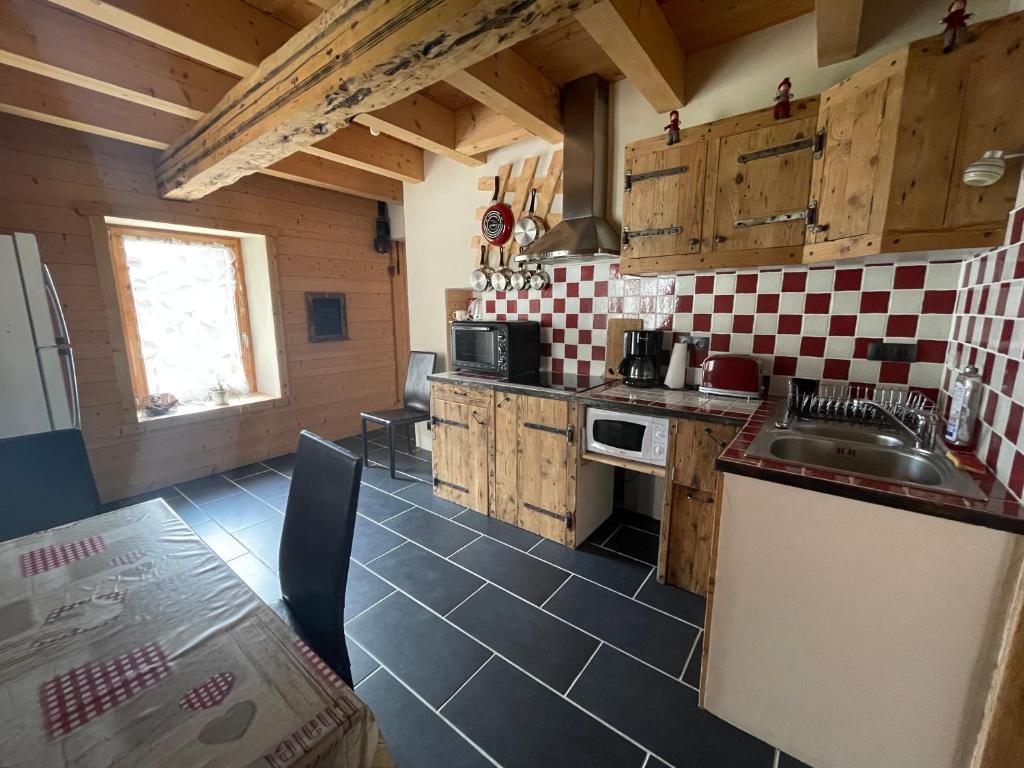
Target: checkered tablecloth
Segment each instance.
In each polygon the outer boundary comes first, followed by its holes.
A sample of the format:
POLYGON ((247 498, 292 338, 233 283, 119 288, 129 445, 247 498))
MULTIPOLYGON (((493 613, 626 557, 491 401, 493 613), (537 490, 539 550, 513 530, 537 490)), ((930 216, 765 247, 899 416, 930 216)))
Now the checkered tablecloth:
POLYGON ((370 767, 378 757, 379 731, 371 711, 160 499, 0 544, 0 764, 7 766, 167 766, 370 767))

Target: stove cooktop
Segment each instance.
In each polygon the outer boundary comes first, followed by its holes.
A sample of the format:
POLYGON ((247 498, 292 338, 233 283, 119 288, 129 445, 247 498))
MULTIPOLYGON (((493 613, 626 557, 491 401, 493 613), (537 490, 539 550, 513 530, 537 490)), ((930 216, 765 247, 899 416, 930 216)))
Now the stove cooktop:
POLYGON ((605 383, 601 377, 595 377, 549 371, 540 371, 540 372, 510 379, 510 383, 521 384, 568 392, 581 392, 595 388, 605 383))

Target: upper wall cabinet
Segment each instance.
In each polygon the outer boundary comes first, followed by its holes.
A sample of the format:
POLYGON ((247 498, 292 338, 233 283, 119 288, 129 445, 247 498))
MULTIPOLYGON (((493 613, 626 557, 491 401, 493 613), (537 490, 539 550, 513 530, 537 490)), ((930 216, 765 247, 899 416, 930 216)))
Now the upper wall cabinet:
POLYGON ((816 97, 793 102, 791 119, 774 120, 770 108, 686 129, 677 144, 667 145, 664 134, 626 146, 622 252, 620 268, 624 273, 633 274, 749 265, 800 263, 803 247, 813 154, 817 143, 815 132, 818 101, 816 97))
POLYGON ((1019 172, 1015 167, 991 187, 970 187, 962 184, 962 169, 992 148, 1014 153, 1024 146, 1024 47, 1024 13, 972 26, 974 41, 944 55, 940 36, 919 41, 893 53, 823 93, 817 126, 824 134, 823 150, 812 168, 811 198, 816 218, 808 232, 804 261, 815 262, 892 252, 988 247, 1002 242, 1007 214, 1015 201, 1019 172))

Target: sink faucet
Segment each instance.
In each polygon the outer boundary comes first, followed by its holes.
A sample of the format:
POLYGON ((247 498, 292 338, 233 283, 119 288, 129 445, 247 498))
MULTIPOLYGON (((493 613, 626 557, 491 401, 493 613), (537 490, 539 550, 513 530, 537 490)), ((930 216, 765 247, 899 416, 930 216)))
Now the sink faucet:
POLYGON ((915 448, 931 451, 934 446, 934 434, 935 414, 920 408, 906 408, 907 414, 913 421, 915 426, 911 428, 900 418, 884 405, 870 400, 864 400, 863 404, 879 414, 911 440, 915 448))

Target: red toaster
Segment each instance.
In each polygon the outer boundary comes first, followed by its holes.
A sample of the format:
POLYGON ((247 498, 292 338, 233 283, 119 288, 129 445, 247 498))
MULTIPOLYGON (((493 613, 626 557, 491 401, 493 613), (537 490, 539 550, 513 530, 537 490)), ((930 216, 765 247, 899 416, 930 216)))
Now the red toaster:
POLYGON ((757 399, 761 398, 761 381, 762 377, 760 360, 753 356, 737 354, 714 354, 707 357, 702 366, 702 379, 699 388, 700 392, 713 395, 757 399))

